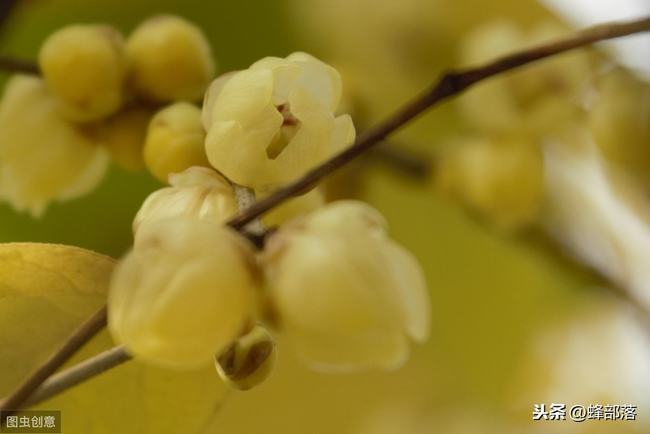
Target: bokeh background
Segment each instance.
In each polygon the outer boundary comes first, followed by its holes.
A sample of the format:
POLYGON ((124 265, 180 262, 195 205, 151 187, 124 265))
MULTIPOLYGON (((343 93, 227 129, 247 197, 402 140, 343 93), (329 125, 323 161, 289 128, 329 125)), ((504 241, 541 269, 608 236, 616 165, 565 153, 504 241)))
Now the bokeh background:
MULTIPOLYGON (((367 158, 335 178, 334 196, 363 198, 387 216, 392 236, 413 251, 424 267, 430 287, 433 319, 429 343, 415 348, 408 364, 398 371, 339 375, 308 372, 281 344, 277 368, 266 383, 247 393, 231 393, 211 419, 210 432, 231 434, 306 433, 386 434, 391 433, 650 433, 650 346, 647 333, 630 306, 608 289, 610 283, 569 256, 537 228, 512 231, 493 225, 436 191, 429 182, 412 176, 381 159, 367 158), (631 404, 639 406, 636 422, 532 422, 533 404, 555 402, 574 404, 631 404)), ((527 28, 546 21, 570 28, 573 24, 534 0, 273 0, 207 1, 195 0, 24 0, 1 31, 0 52, 34 59, 43 40, 56 29, 74 22, 107 22, 127 33, 146 17, 160 12, 179 14, 199 24, 210 38, 221 72, 242 68, 267 55, 284 56, 294 51, 305 50, 339 67, 352 92, 357 92, 364 105, 357 126, 362 131, 432 82, 443 69, 461 64, 460 48, 467 34, 482 24, 502 20, 527 28)), ((38 241, 76 245, 118 257, 131 245, 131 220, 145 197, 160 185, 147 173, 129 173, 115 166, 96 191, 84 198, 51 206, 42 218, 35 220, 0 203, 0 241, 38 241)), ((449 103, 423 116, 391 140, 398 148, 425 160, 433 160, 438 150, 453 137, 468 128, 455 103, 449 103)), ((106 432, 96 427, 106 419, 122 420, 124 432, 148 432, 145 426, 130 429, 124 403, 106 404, 90 423, 73 395, 64 415, 69 433, 106 432)), ((192 408, 157 408, 159 413, 175 413, 177 418, 192 418, 192 408)), ((151 397, 124 393, 124 399, 145 404, 151 397)), ((186 392, 179 388, 176 399, 182 401, 186 392)))

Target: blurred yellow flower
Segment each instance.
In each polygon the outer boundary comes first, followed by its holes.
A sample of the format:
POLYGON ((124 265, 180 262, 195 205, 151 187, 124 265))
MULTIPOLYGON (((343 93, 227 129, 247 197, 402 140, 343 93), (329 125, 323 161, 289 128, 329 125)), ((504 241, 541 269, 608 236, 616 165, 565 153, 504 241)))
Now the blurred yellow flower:
POLYGON ((157 112, 150 122, 144 147, 144 161, 149 171, 162 182, 167 183, 170 174, 180 172, 192 166, 209 166, 204 147, 205 134, 201 122, 201 110, 192 104, 184 102, 177 102, 166 107, 157 112))
MULTIPOLYGON (((458 99, 458 106, 465 120, 478 131, 490 133, 518 132, 547 133, 564 124, 576 120, 582 100, 595 70, 588 52, 580 51, 562 55, 477 85, 458 99)), ((466 35, 460 46, 461 62, 466 66, 476 66, 504 55, 561 37, 567 33, 563 27, 552 22, 542 22, 527 32, 511 21, 497 20, 486 23, 466 35)))
POLYGON ((409 353, 408 337, 420 343, 427 339, 429 328, 429 302, 423 273, 415 258, 406 250, 386 237, 384 218, 374 209, 360 202, 341 201, 335 202, 282 227, 270 238, 263 256, 270 299, 281 330, 288 336, 299 355, 314 368, 328 370, 341 371, 371 368, 395 369, 404 363, 409 353))
POLYGON ((469 208, 499 226, 506 228, 516 228, 534 222, 541 208, 544 190, 544 178, 542 153, 535 143, 524 137, 469 137, 452 144, 439 158, 435 182, 437 187, 450 196, 459 200, 469 208))
POLYGON ((126 51, 130 66, 129 79, 131 85, 138 94, 154 101, 164 102, 181 100, 195 101, 200 99, 215 73, 216 65, 207 38, 198 26, 180 17, 171 15, 161 15, 149 19, 140 24, 128 38, 126 44, 126 51))
POLYGON ((39 64, 46 82, 50 91, 58 97, 64 115, 77 122, 96 121, 105 118, 119 110, 125 98, 125 91, 124 87, 127 68, 123 36, 115 29, 106 25, 72 25, 63 28, 50 35, 41 48, 39 55, 39 64))
POLYGON ((68 200, 82 196, 96 187, 103 178, 109 163, 108 152, 94 143, 76 126, 60 116, 57 100, 49 93, 43 79, 19 75, 13 77, 6 86, 0 109, 0 197, 13 205, 19 211, 28 211, 34 216, 40 216, 51 202, 68 200))

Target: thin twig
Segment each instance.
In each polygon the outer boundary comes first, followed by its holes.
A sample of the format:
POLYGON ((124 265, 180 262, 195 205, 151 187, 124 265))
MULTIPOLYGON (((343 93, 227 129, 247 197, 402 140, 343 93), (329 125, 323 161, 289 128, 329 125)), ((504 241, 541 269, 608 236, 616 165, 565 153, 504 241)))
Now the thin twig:
POLYGON ((2 0, 0 3, 0 28, 3 28, 7 21, 9 17, 17 5, 20 0, 2 0))
MULTIPOLYGON (((557 54, 604 40, 611 39, 642 32, 650 31, 650 16, 643 19, 621 23, 604 24, 584 30, 568 38, 503 57, 486 65, 461 71, 453 71, 443 75, 439 82, 427 92, 413 100, 396 113, 362 136, 350 147, 307 173, 303 177, 259 201, 228 222, 231 227, 240 230, 249 223, 276 206, 292 197, 306 192, 324 177, 378 144, 387 136, 429 108, 451 96, 460 94, 472 85, 491 77, 557 54)), ((69 387, 121 363, 130 358, 120 346, 84 362, 84 375, 79 375, 76 367, 64 372, 49 380, 47 389, 61 393, 69 387), (96 371, 88 366, 98 365, 102 368, 96 371)), ((44 386, 38 393, 46 394, 44 386)))
POLYGON ((0 56, 0 71, 8 72, 13 73, 22 73, 34 75, 40 75, 40 69, 36 63, 31 61, 13 57, 9 56, 0 56))
MULTIPOLYGON (((39 74, 39 67, 33 62, 8 56, 0 56, 0 71, 3 71, 16 73, 39 74)), ((3 31, 6 24, 10 16, 19 2, 19 0, 0 0, 0 31, 3 31)))
POLYGON ((36 389, 77 352, 79 348, 104 328, 106 324, 107 312, 106 307, 102 307, 77 329, 73 333, 66 341, 54 354, 32 373, 28 377, 25 381, 16 388, 10 395, 0 402, 0 408, 3 412, 21 408, 23 404, 32 394, 36 389))
POLYGON ((35 405, 50 398, 67 389, 81 383, 110 369, 131 360, 131 357, 123 346, 117 346, 103 352, 51 377, 38 388, 25 404, 29 406, 35 405))
POLYGON ((233 227, 238 229, 289 198, 305 193, 325 177, 381 142, 387 136, 434 105, 454 95, 458 95, 471 86, 488 78, 557 54, 600 41, 642 32, 650 31, 650 16, 642 19, 628 22, 603 24, 582 31, 571 37, 505 56, 485 65, 460 71, 452 71, 445 74, 431 89, 407 104, 401 109, 362 136, 350 147, 308 172, 301 178, 274 192, 228 222, 233 227))

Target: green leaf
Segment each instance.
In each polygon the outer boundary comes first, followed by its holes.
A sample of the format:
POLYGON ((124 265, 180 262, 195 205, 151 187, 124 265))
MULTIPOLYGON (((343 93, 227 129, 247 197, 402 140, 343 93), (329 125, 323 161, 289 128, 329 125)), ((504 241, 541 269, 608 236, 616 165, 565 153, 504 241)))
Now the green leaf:
MULTIPOLYGON (((110 277, 115 261, 108 257, 75 247, 58 245, 30 243, 0 244, 0 396, 5 396, 65 341, 68 335, 95 311, 104 305, 110 277)), ((131 434, 200 433, 219 407, 227 391, 213 367, 197 371, 180 372, 154 368, 135 361, 130 361, 39 405, 40 409, 61 410, 63 427, 66 433, 105 434, 131 434)), ((107 333, 102 332, 80 351, 68 365, 77 363, 114 345, 107 333)))

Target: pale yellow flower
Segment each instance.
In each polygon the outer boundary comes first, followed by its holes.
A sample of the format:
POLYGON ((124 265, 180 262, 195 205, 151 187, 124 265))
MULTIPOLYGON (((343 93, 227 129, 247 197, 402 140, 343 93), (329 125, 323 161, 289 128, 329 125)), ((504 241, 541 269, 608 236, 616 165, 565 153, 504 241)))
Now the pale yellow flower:
POLYGON ((293 180, 353 142, 356 133, 349 115, 334 116, 341 94, 340 76, 336 70, 306 53, 295 53, 285 58, 267 57, 255 63, 249 68, 215 80, 207 93, 203 109, 203 123, 208 132, 206 140, 206 150, 209 161, 219 171, 236 183, 259 190, 267 190, 277 185, 293 180))
POLYGON ((269 289, 269 295, 280 329, 290 338, 296 350, 303 359, 316 368, 339 371, 372 368, 394 369, 402 365, 409 353, 409 338, 422 343, 428 336, 430 309, 426 285, 422 271, 415 258, 406 250, 387 237, 383 218, 377 211, 358 201, 341 201, 332 203, 281 228, 269 241, 263 258, 269 289))
POLYGON ((238 212, 237 204, 232 187, 225 179, 212 169, 200 167, 191 167, 183 172, 169 176, 170 186, 156 191, 149 195, 138 212, 133 223, 133 230, 135 234, 141 225, 177 216, 185 216, 208 220, 217 223, 223 223, 238 212))
POLYGON ((51 202, 68 200, 79 197, 93 190, 103 178, 109 163, 109 157, 106 150, 96 145, 74 125, 60 116, 57 101, 48 91, 43 80, 35 77, 14 76, 6 86, 0 109, 0 197, 13 205, 19 211, 28 211, 35 216, 40 216, 51 202))
POLYGON ((124 41, 122 35, 112 27, 104 25, 74 25, 65 27, 50 35, 41 48, 39 55, 39 64, 49 89, 57 97, 63 114, 72 120, 79 122, 84 122, 100 120, 119 110, 125 98, 124 86, 127 70, 127 63, 124 51, 124 41))
POLYGON ((192 104, 184 102, 179 102, 170 105, 157 112, 150 122, 143 151, 145 165, 154 176, 162 182, 167 183, 169 175, 173 173, 178 173, 192 166, 209 166, 204 148, 205 134, 201 122, 201 110, 192 104))
POLYGON ((199 27, 181 17, 170 15, 152 17, 144 22, 127 38, 126 51, 130 64, 130 83, 138 94, 146 98, 163 102, 182 100, 195 101, 200 99, 215 73, 216 65, 208 40, 199 27))
POLYGON ((544 193, 544 172, 542 152, 530 138, 522 136, 497 137, 487 136, 483 137, 469 137, 452 144, 446 152, 441 153, 438 160, 435 180, 436 186, 446 194, 460 201, 474 212, 503 228, 519 228, 534 222, 537 218, 542 206, 544 193))
POLYGON ((176 217, 142 226, 133 249, 118 265, 114 273, 108 298, 109 328, 115 340, 125 345, 132 355, 158 365, 176 368, 193 368, 212 363, 214 355, 221 352, 249 327, 249 322, 254 321, 257 306, 258 278, 253 250, 246 240, 232 230, 215 222, 184 217, 176 217))

